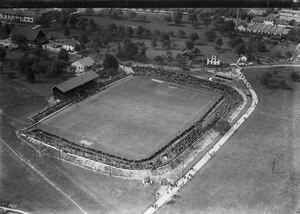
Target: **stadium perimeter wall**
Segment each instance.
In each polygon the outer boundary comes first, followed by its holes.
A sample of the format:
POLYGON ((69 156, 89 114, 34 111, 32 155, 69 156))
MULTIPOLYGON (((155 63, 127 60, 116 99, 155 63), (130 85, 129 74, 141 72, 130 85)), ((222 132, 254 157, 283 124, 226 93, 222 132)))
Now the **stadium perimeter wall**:
MULTIPOLYGON (((169 172, 175 169, 181 165, 174 164, 174 160, 183 159, 190 159, 191 161, 195 158, 191 158, 191 153, 186 157, 186 151, 183 152, 171 162, 163 166, 158 168, 154 171, 150 169, 140 170, 133 170, 118 168, 109 165, 104 163, 99 162, 80 156, 70 153, 65 152, 55 147, 49 145, 40 141, 27 136, 23 134, 19 134, 17 133, 19 137, 28 139, 32 143, 36 145, 40 148, 46 148, 47 151, 51 150, 50 154, 62 160, 70 163, 99 173, 106 174, 112 176, 125 178, 138 179, 143 179, 146 177, 151 177, 161 175, 165 173, 169 172)), ((121 81, 125 79, 130 77, 130 75, 108 85, 103 88, 104 89, 121 81)), ((200 138, 196 142, 208 140, 206 138, 207 132, 200 138)), ((188 160, 183 167, 185 168, 189 165, 188 160)), ((56 114, 58 112, 56 112, 50 115, 56 114)), ((239 90, 237 91, 240 93, 242 92, 239 90)), ((243 104, 245 101, 243 99, 243 104)))

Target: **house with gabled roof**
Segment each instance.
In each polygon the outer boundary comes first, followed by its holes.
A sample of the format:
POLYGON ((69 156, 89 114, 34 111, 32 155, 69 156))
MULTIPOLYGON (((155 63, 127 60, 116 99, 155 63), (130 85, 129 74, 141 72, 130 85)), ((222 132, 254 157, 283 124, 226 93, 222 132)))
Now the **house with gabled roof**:
POLYGON ((68 51, 73 51, 75 50, 75 46, 78 45, 80 45, 80 42, 78 40, 72 39, 60 39, 59 42, 60 43, 62 44, 62 48, 68 51))
POLYGON ((24 36, 28 41, 29 42, 33 44, 37 44, 38 43, 43 44, 47 42, 48 42, 48 40, 45 34, 42 30, 38 29, 32 29, 32 27, 20 25, 15 25, 11 32, 10 37, 11 37, 14 35, 20 34, 24 36))
POLYGON ((80 75, 82 74, 92 67, 95 63, 94 59, 92 59, 92 58, 88 56, 89 57, 85 57, 76 61, 71 64, 72 67, 75 67, 75 71, 76 75, 80 75))

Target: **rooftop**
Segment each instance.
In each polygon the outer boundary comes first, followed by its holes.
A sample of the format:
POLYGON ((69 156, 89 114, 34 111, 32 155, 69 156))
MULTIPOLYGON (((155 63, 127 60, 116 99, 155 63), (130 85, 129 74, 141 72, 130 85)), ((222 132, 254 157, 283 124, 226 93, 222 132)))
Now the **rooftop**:
POLYGON ((81 44, 80 43, 78 40, 72 39, 61 39, 60 42, 61 43, 65 45, 74 46, 77 44, 81 44))
POLYGON ((39 29, 32 29, 31 27, 27 26, 15 25, 11 33, 11 35, 21 34, 25 36, 28 41, 35 41, 37 38, 39 34, 40 33, 45 34, 39 29))
POLYGON ((300 16, 300 11, 298 10, 284 9, 283 9, 279 12, 286 13, 299 14, 300 16))
POLYGON ((91 57, 85 57, 83 58, 78 60, 77 62, 81 64, 81 65, 85 67, 89 67, 93 65, 95 62, 91 57))
POLYGON ((96 73, 91 71, 92 72, 86 72, 79 76, 75 77, 72 78, 53 87, 52 89, 56 88, 63 92, 64 93, 73 89, 90 81, 95 79, 99 77, 100 76, 96 73))

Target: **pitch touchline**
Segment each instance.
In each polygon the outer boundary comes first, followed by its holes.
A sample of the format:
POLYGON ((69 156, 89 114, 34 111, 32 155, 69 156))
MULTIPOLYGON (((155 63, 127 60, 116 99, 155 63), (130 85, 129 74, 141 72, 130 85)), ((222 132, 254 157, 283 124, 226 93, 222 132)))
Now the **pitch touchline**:
POLYGON ((52 182, 43 174, 33 166, 24 159, 19 155, 0 137, 0 139, 8 149, 22 161, 38 174, 40 176, 49 184, 52 186, 63 195, 67 198, 80 209, 81 212, 85 214, 89 214, 81 208, 73 199, 60 189, 52 182))

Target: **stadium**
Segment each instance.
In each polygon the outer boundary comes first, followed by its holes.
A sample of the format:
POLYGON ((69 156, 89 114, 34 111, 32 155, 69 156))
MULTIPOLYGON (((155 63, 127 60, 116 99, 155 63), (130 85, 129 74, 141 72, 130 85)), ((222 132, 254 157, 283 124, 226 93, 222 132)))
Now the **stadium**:
POLYGON ((155 68, 137 66, 133 68, 134 74, 125 74, 106 82, 98 82, 97 78, 87 81, 75 90, 63 91, 58 86, 55 90, 60 92, 61 102, 33 116, 34 124, 24 129, 19 133, 21 137, 36 145, 49 148, 56 151, 55 157, 66 158, 69 154, 119 169, 130 170, 153 170, 169 165, 182 154, 207 132, 215 127, 219 121, 224 120, 242 103, 243 97, 232 86, 196 77, 155 68))

